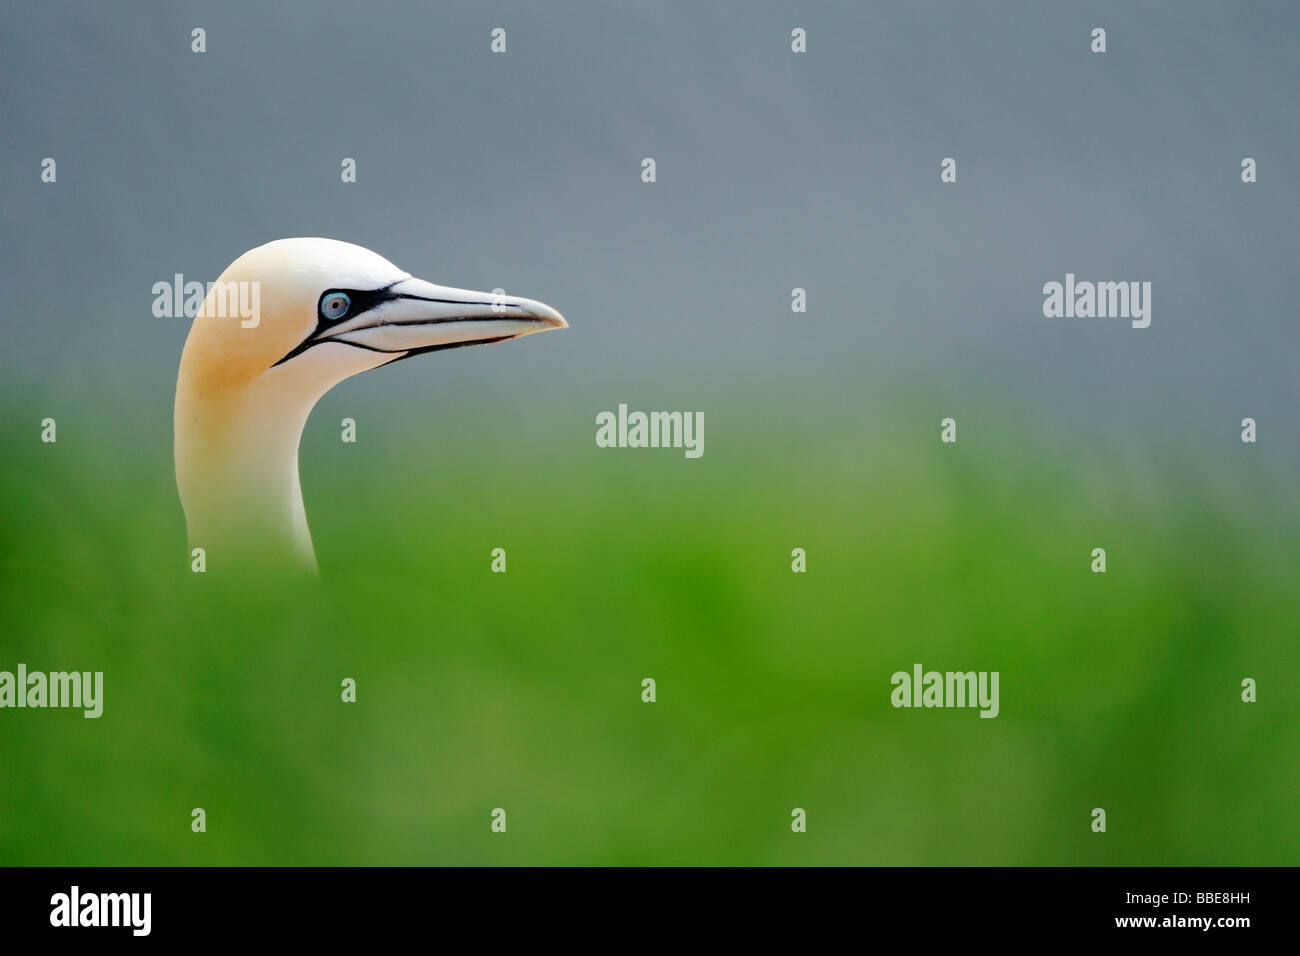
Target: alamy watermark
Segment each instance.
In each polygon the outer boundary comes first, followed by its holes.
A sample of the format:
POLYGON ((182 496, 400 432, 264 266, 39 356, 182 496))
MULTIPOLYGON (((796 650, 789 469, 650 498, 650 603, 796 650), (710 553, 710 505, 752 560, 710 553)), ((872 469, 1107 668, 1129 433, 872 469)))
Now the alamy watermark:
POLYGON ((73 885, 68 893, 57 893, 51 896, 50 925, 54 927, 130 927, 134 936, 148 936, 151 931, 151 893, 82 893, 78 885, 73 885))
POLYGON ((1133 328, 1147 328, 1151 322, 1151 307, 1152 285, 1151 281, 1076 281, 1074 273, 1066 273, 1065 282, 1049 281, 1041 288, 1045 299, 1041 310, 1046 318, 1117 318, 1130 319, 1133 328))
POLYGON ((85 718, 99 718, 103 711, 103 672, 28 672, 26 663, 18 663, 16 672, 0 671, 0 708, 83 708, 85 718))
POLYGON ((686 458, 697 459, 704 454, 704 412, 662 411, 645 412, 628 410, 627 404, 619 404, 617 413, 610 411, 601 411, 596 416, 596 446, 604 448, 682 448, 686 458))
POLYGON ((186 282, 182 274, 175 274, 172 281, 161 281, 153 284, 151 293, 155 296, 152 308, 154 316, 160 318, 195 317, 207 299, 206 316, 220 318, 240 318, 242 328, 256 328, 260 322, 260 283, 256 281, 247 282, 243 281, 210 282, 206 284, 196 281, 186 282))
POLYGON ((916 663, 911 674, 903 671, 894 673, 890 679, 894 689, 891 694, 891 704, 896 708, 944 708, 979 707, 981 718, 996 718, 999 713, 999 672, 953 672, 923 671, 922 664, 916 663))

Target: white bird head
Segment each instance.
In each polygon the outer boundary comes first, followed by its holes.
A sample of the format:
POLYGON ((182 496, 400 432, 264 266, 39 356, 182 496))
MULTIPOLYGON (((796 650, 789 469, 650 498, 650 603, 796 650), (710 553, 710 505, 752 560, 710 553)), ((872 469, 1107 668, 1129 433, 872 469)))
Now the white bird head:
POLYGON ((312 407, 327 390, 352 375, 427 352, 500 342, 567 325, 563 317, 547 305, 529 299, 441 286, 413 277, 374 252, 352 244, 320 237, 277 240, 240 255, 211 287, 190 329, 179 368, 175 412, 177 478, 193 547, 216 548, 235 558, 278 553, 315 566, 298 483, 297 452, 303 426, 312 407))
POLYGON ((568 325, 560 314, 546 305, 529 299, 441 286, 413 277, 369 249, 332 239, 300 238, 274 241, 244 253, 223 272, 197 315, 185 347, 182 371, 226 381, 288 375, 326 390, 349 376, 410 356, 438 350, 498 342, 568 325), (257 315, 246 318, 225 305, 230 283, 257 290, 243 299, 258 303, 257 315))

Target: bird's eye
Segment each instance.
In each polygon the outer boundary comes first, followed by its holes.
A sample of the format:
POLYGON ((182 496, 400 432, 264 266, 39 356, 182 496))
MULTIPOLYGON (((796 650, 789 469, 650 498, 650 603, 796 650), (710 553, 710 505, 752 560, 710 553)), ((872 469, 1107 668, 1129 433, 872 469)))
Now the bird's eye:
POLYGON ((320 312, 322 317, 332 321, 340 319, 347 314, 351 304, 349 296, 341 292, 334 292, 323 297, 320 304, 320 312))

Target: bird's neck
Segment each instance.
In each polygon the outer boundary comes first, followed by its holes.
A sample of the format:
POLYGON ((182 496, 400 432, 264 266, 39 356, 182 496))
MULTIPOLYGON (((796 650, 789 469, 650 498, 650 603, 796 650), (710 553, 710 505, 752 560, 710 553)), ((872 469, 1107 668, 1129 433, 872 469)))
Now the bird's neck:
POLYGON ((190 548, 204 548, 208 568, 234 569, 288 566, 314 572, 316 564, 299 482, 298 449, 305 422, 318 396, 286 387, 284 382, 261 378, 234 386, 220 387, 187 375, 183 364, 177 390, 175 413, 175 450, 178 487, 187 520, 190 548))

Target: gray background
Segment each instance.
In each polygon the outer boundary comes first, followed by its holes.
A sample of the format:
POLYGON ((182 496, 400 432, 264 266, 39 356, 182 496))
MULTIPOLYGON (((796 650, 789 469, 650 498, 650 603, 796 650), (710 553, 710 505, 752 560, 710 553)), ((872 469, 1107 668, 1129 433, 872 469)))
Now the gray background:
POLYGON ((165 435, 185 321, 153 318, 151 285, 176 273, 208 282, 244 250, 279 236, 323 235, 360 243, 431 281, 538 297, 567 314, 570 332, 400 366, 344 385, 349 404, 489 392, 520 403, 543 388, 554 404, 520 413, 589 444, 593 412, 629 400, 659 407, 710 407, 724 416, 781 396, 828 389, 846 408, 930 421, 945 410, 992 419, 998 406, 1142 442, 1175 436, 1187 454, 1212 460, 1236 440, 1242 416, 1259 418, 1275 462, 1295 446, 1298 364, 1293 344, 1299 7, 1296 3, 1005 3, 787 4, 282 2, 118 4, 48 2, 8 7, 3 42, 4 377, 11 401, 49 413, 93 408, 165 435), (1153 325, 1136 331, 1120 320, 1045 320, 1040 286, 1071 271, 1084 279, 1152 281, 1153 325), (959 184, 939 184, 939 160, 957 157, 959 184), (791 287, 809 290, 808 315, 789 313, 791 287), (507 28, 509 53, 489 54, 489 30, 507 28), (808 29, 809 53, 790 53, 790 28, 808 29), (1108 29, 1109 53, 1089 53, 1089 31, 1108 29), (1256 157, 1260 182, 1243 186, 1238 163, 1256 157), (358 159, 359 182, 340 183, 341 157, 358 159), (39 182, 42 157, 57 158, 58 184, 39 182), (657 158, 658 183, 640 183, 641 157, 657 158), (192 27, 207 29, 208 53, 190 53, 192 27))

